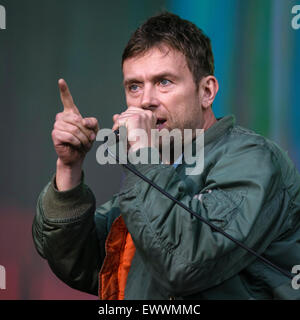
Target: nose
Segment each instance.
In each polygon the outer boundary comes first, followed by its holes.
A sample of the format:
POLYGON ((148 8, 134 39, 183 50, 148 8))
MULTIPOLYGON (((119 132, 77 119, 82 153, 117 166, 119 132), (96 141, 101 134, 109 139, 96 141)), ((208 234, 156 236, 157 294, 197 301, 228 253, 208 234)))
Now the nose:
POLYGON ((141 99, 141 103, 140 105, 142 109, 151 110, 153 110, 158 107, 159 103, 158 99, 156 95, 155 87, 149 84, 144 86, 143 93, 141 99))

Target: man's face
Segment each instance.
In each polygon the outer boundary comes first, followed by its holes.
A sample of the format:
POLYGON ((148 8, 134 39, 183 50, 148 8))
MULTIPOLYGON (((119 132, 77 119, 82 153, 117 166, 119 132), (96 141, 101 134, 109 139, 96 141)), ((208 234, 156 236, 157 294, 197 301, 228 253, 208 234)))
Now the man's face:
POLYGON ((180 52, 165 46, 151 48, 143 55, 126 59, 123 64, 123 70, 124 82, 127 106, 132 106, 142 108, 149 109, 154 113, 158 120, 156 128, 160 129, 165 128, 169 130, 177 128, 182 130, 185 128, 193 129, 202 128, 203 123, 202 114, 201 99, 196 86, 191 72, 188 67, 185 56, 180 52))

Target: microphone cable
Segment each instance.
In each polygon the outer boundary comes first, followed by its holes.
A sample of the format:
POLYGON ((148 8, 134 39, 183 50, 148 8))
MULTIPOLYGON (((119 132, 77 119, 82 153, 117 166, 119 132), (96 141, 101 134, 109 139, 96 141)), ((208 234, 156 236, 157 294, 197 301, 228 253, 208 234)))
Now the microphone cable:
MULTIPOLYGON (((136 175, 149 184, 168 198, 174 202, 182 208, 187 211, 202 222, 206 224, 211 227, 214 231, 221 233, 224 236, 232 241, 239 246, 253 255, 260 260, 274 269, 278 271, 287 277, 293 279, 295 275, 283 269, 266 258, 259 254, 254 250, 247 246, 243 243, 230 235, 201 216, 192 210, 183 203, 174 197, 145 176, 137 170, 129 163, 121 163, 121 165, 136 175)), ((111 152, 107 143, 108 137, 104 142, 107 152, 116 160, 118 164, 120 164, 119 157, 111 152)), ((117 142, 118 140, 119 129, 113 132, 117 137, 117 142)))

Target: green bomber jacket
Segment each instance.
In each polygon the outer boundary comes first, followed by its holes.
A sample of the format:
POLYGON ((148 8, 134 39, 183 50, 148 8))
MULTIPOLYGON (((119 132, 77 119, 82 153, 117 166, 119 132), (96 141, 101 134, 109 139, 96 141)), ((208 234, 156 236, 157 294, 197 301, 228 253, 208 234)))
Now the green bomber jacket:
MULTIPOLYGON (((126 283, 125 299, 300 299, 300 289, 293 288, 292 280, 272 268, 183 209, 131 172, 125 169, 125 180, 120 191, 109 201, 96 209, 94 194, 83 181, 71 190, 60 192, 55 188, 55 177, 45 187, 39 197, 32 228, 34 243, 40 255, 47 260, 56 276, 73 288, 98 295, 98 276, 106 254, 105 242, 115 218, 122 216, 136 248, 126 283)), ((137 164, 135 168, 184 204, 215 225, 290 273, 294 265, 300 265, 300 175, 286 153, 273 142, 249 130, 235 124, 235 117, 230 115, 220 119, 204 133, 204 169, 200 175, 187 175, 185 169, 188 165, 184 162, 175 168, 171 165, 137 164)))

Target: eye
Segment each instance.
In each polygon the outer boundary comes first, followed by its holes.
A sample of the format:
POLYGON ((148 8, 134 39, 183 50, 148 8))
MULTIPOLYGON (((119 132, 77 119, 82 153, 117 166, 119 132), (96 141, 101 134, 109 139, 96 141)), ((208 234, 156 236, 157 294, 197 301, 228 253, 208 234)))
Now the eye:
POLYGON ((133 92, 137 92, 137 91, 139 88, 140 87, 136 84, 132 84, 130 85, 129 86, 129 91, 133 92))
POLYGON ((163 86, 167 86, 172 83, 171 82, 171 81, 166 79, 163 79, 158 82, 163 86))

